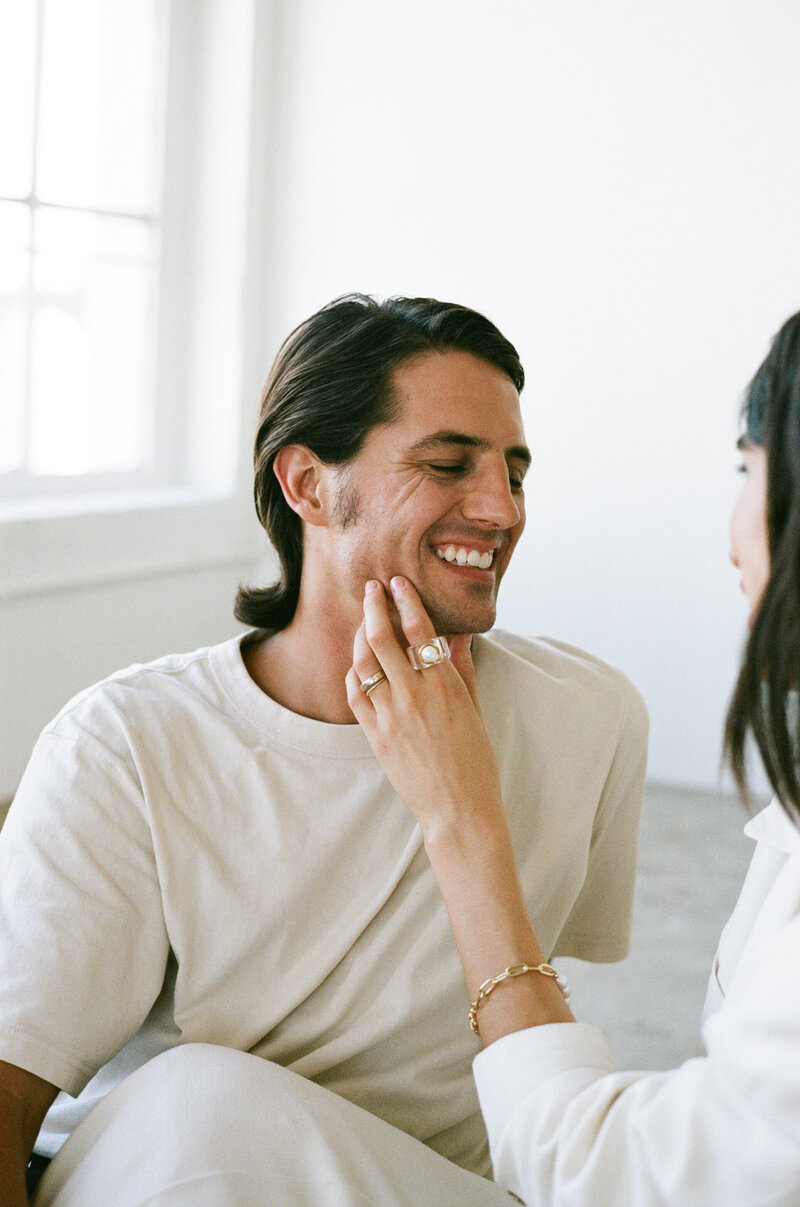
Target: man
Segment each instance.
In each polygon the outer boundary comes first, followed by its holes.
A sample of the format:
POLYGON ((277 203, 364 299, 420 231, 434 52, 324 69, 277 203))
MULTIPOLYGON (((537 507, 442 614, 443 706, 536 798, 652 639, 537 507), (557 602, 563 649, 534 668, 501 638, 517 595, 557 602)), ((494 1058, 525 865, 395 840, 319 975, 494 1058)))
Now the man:
MULTIPOLYGON (((24 1204, 22 1169, 56 1090, 62 1090, 36 1141, 42 1158, 59 1153, 44 1175, 37 1202, 88 1207, 96 1203, 490 1204, 508 1200, 491 1182, 486 1141, 469 1068, 476 1052, 455 945, 416 825, 385 779, 349 709, 345 686, 367 578, 410 577, 441 634, 484 633, 493 625, 499 584, 524 526, 523 478, 530 462, 518 402, 524 374, 513 346, 482 315, 428 299, 376 301, 357 295, 331 304, 303 323, 283 345, 265 388, 256 446, 256 505, 281 561, 280 581, 267 589, 239 590, 236 615, 254 628, 242 639, 119 673, 70 703, 40 738, 0 840, 0 1200, 24 1204)), ((639 696, 620 673, 570 647, 497 635, 473 641, 479 696, 500 767, 520 873, 536 926, 549 953, 603 960, 622 958, 627 948, 636 827, 644 774, 646 721, 639 696)))

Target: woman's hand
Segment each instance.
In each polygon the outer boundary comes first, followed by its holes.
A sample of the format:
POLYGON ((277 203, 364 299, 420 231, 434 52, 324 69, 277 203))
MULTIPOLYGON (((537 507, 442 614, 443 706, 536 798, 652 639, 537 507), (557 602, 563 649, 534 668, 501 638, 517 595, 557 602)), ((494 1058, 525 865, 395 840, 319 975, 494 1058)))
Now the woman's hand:
MULTIPOLYGON (((355 637, 353 666, 347 676, 348 701, 393 786, 420 823, 426 843, 433 835, 470 823, 495 822, 503 815, 496 761, 477 704, 469 635, 461 634, 450 638, 451 660, 415 671, 395 635, 384 590, 378 582, 365 585, 364 620, 355 637), (359 685, 380 670, 387 677, 366 696, 359 685)), ((416 590, 408 580, 396 576, 390 586, 408 645, 419 645, 436 635, 416 590)))

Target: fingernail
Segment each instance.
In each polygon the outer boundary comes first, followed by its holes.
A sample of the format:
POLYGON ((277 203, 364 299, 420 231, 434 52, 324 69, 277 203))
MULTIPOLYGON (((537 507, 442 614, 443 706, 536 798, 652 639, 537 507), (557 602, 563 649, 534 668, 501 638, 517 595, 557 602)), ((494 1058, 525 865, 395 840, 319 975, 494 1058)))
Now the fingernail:
POLYGON ((400 594, 406 591, 407 587, 407 580, 400 576, 396 576, 391 579, 390 585, 394 594, 400 594))
POLYGON ((373 594, 379 590, 380 586, 379 582, 375 580, 368 580, 365 584, 365 594, 369 595, 373 594))

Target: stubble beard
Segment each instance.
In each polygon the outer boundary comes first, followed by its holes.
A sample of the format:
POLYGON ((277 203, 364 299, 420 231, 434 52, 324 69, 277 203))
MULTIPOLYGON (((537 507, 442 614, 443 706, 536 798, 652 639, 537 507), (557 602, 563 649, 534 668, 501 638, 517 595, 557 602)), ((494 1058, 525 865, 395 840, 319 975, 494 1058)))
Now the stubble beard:
POLYGON ((345 478, 336 495, 334 506, 334 519, 341 531, 345 531, 355 525, 358 521, 361 509, 360 497, 356 488, 345 478))
POLYGON ((472 634, 485 632, 493 627, 496 615, 496 602, 494 598, 476 600, 474 606, 462 605, 433 594, 430 590, 422 590, 418 587, 423 603, 437 634, 450 636, 460 633, 468 633, 472 634))

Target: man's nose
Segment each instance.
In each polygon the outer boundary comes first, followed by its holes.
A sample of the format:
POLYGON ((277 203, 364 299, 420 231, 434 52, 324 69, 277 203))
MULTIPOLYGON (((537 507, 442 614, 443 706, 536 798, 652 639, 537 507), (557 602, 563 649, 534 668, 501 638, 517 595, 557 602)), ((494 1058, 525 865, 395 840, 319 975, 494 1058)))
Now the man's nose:
POLYGON ((507 467, 503 464, 502 469, 486 468, 472 483, 472 487, 464 501, 462 509, 466 519, 484 523, 500 529, 508 529, 513 527, 520 521, 522 513, 519 502, 511 488, 507 467))

